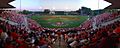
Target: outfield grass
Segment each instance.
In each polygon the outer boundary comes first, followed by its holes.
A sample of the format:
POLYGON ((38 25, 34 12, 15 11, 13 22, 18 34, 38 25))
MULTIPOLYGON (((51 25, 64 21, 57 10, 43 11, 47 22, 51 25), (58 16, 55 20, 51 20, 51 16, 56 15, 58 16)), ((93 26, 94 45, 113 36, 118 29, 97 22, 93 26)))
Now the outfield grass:
POLYGON ((33 16, 30 18, 38 22, 42 27, 49 28, 70 28, 77 27, 82 23, 88 19, 88 17, 86 16, 77 16, 73 15, 75 16, 71 15, 66 15, 68 16, 64 15, 46 15, 48 16, 44 15, 46 16, 33 16))

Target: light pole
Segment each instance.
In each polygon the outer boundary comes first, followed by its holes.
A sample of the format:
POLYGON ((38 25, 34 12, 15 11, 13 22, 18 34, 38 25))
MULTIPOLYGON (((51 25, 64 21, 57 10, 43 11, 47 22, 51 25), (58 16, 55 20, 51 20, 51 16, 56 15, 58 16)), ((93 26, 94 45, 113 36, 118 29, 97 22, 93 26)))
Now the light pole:
POLYGON ((20 12, 21 10, 21 0, 20 1, 20 12))
POLYGON ((101 0, 98 0, 98 10, 99 8, 99 1, 101 0))
MULTIPOLYGON (((96 20, 97 16, 96 17, 95 15, 94 20, 92 24, 93 24, 93 29, 96 29, 97 27, 96 25, 97 21, 96 23, 97 18, 96 20)), ((99 4, 100 0, 98 0, 98 15, 99 13, 99 4)))

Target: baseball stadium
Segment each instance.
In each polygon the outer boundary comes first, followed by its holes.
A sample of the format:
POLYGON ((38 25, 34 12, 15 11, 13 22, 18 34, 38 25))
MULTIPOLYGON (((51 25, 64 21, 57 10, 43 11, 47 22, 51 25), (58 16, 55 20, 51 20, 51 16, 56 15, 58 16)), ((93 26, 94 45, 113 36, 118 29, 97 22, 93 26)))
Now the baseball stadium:
POLYGON ((120 4, 120 0, 0 0, 0 48, 120 48, 120 4))

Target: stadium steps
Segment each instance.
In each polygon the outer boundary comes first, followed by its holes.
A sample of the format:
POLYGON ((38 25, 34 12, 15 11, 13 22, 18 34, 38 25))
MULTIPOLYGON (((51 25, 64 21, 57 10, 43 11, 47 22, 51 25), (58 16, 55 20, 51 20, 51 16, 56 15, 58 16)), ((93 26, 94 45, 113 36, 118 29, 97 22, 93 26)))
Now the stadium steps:
POLYGON ((107 22, 105 22, 99 25, 104 26, 105 26, 109 24, 114 23, 114 22, 119 20, 120 22, 120 17, 117 18, 112 20, 111 20, 107 22))
POLYGON ((19 24, 12 21, 4 19, 0 17, 0 20, 3 21, 7 22, 12 25, 17 25, 19 24))
POLYGON ((118 48, 120 48, 120 44, 119 42, 118 48))
POLYGON ((56 43, 51 44, 52 48, 67 48, 67 43, 65 41, 58 38, 57 39, 55 42, 56 43))

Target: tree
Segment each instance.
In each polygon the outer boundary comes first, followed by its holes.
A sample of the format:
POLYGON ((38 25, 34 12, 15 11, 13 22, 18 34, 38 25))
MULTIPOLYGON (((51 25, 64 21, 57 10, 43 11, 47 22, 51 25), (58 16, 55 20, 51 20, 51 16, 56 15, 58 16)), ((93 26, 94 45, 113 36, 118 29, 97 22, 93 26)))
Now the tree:
POLYGON ((92 10, 91 9, 86 7, 82 7, 81 11, 83 11, 81 13, 85 15, 91 15, 92 10))
POLYGON ((78 13, 82 15, 91 15, 92 13, 91 14, 92 10, 91 9, 86 7, 82 7, 82 8, 76 11, 78 13))
POLYGON ((81 13, 81 9, 76 10, 77 13, 80 14, 81 13))
POLYGON ((25 15, 30 14, 33 12, 26 10, 24 10, 18 13, 27 14, 25 15))
POLYGON ((49 14, 50 13, 50 9, 45 9, 44 12, 45 14, 49 14))

